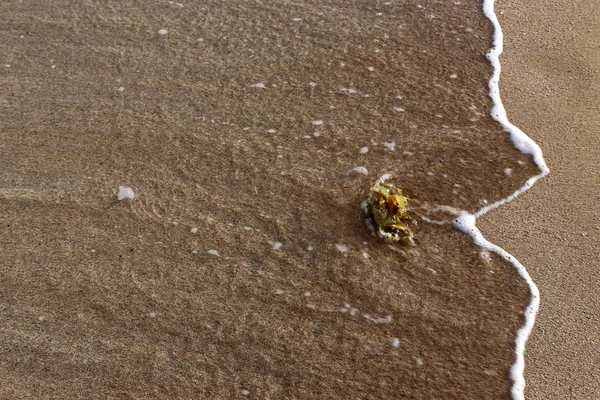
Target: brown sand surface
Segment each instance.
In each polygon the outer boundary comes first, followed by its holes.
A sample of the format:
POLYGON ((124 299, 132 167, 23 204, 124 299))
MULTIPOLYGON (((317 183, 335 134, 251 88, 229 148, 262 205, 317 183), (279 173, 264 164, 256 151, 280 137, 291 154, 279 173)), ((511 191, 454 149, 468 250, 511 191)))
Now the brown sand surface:
POLYGON ((211 1, 194 3, 61 1, 1 4, 0 199, 0 316, 0 398, 162 399, 171 398, 339 398, 491 399, 508 397, 508 368, 514 361, 513 342, 529 292, 512 266, 485 254, 451 226, 424 223, 438 204, 471 210, 508 195, 536 170, 530 160, 513 149, 501 127, 491 119, 487 83, 492 70, 484 56, 491 43, 492 25, 482 14, 480 1, 256 1, 233 2, 211 1), (418 247, 388 246, 367 229, 360 205, 378 176, 391 172, 410 198, 418 247), (119 184, 132 187, 137 197, 122 201, 115 199, 119 184), (368 175, 351 171, 354 167, 366 167, 368 175))
POLYGON ((505 12, 499 17, 505 36, 505 52, 501 59, 503 68, 501 80, 502 97, 510 120, 521 128, 542 146, 551 174, 517 200, 485 216, 479 224, 488 238, 515 255, 527 268, 540 289, 541 305, 536 325, 526 349, 526 398, 533 399, 600 399, 600 140, 600 10, 596 1, 571 1, 539 1, 527 2, 501 1, 496 8, 505 12))

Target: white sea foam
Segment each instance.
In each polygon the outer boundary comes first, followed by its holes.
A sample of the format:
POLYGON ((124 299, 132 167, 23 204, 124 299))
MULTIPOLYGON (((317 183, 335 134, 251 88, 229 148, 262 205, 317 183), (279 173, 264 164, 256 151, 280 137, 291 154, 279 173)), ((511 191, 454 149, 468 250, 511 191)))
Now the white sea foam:
POLYGON ((342 244, 335 244, 335 246, 337 249, 339 251, 343 253, 347 252, 348 251, 348 247, 346 245, 342 244))
POLYGON ((383 142, 382 144, 390 150, 393 151, 395 150, 396 143, 394 142, 383 142))
POLYGON ((363 317, 368 320, 377 324, 389 324, 393 321, 391 316, 379 317, 374 317, 369 314, 363 314, 363 317))
POLYGON ((483 13, 490 19, 494 27, 494 37, 493 46, 487 55, 494 69, 492 76, 489 82, 490 95, 494 105, 491 112, 492 117, 503 125, 506 130, 510 133, 513 144, 521 152, 532 156, 541 173, 528 179, 521 187, 508 197, 486 206, 479 210, 474 214, 463 213, 454 221, 454 225, 471 236, 474 242, 478 245, 494 252, 514 265, 520 274, 529 286, 531 294, 531 300, 524 312, 525 318, 525 324, 519 329, 515 342, 516 361, 511 368, 510 377, 513 382, 511 393, 514 400, 523 400, 525 386, 524 373, 524 357, 525 345, 533 327, 540 303, 539 291, 526 269, 519 261, 503 249, 496 245, 486 240, 476 226, 476 218, 512 200, 533 186, 533 184, 550 172, 545 162, 541 149, 536 143, 517 127, 510 123, 500 97, 499 81, 501 69, 499 57, 503 50, 503 32, 494 11, 494 0, 483 0, 483 13))
POLYGON ((132 188, 129 187, 119 186, 118 197, 118 201, 123 200, 126 198, 133 199, 135 198, 135 194, 132 188))

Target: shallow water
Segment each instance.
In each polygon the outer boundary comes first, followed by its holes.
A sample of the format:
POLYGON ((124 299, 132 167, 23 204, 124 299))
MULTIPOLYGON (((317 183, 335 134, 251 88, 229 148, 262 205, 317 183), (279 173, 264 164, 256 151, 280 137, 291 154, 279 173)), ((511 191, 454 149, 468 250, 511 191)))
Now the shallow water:
POLYGON ((9 66, 0 70, 4 90, 0 139, 0 201, 4 210, 0 234, 4 327, 0 335, 6 354, 3 395, 152 398, 253 396, 263 398, 479 398, 508 396, 508 369, 514 361, 514 338, 529 292, 510 265, 483 253, 453 227, 427 224, 421 217, 445 217, 430 211, 440 204, 471 211, 508 195, 537 170, 530 160, 513 148, 503 128, 488 116, 492 105, 487 93, 491 68, 484 55, 491 45, 492 27, 481 11, 481 3, 321 1, 178 4, 166 2, 113 2, 103 7, 93 2, 1 5, 3 58, 9 66), (410 197, 418 246, 410 249, 384 244, 367 229, 360 207, 371 185, 386 172, 410 197), (131 187, 137 197, 117 202, 119 185, 131 187))

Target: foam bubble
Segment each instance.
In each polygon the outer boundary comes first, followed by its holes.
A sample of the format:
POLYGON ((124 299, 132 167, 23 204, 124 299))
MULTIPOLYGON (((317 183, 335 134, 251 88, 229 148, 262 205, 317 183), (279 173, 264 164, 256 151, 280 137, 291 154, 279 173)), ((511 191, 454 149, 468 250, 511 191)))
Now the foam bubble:
POLYGON ((335 246, 339 252, 346 253, 348 251, 348 247, 346 245, 340 244, 336 244, 335 246))
POLYGON ((396 142, 383 142, 382 144, 390 150, 393 151, 395 151, 396 142))
POLYGON ((368 320, 377 324, 388 324, 392 322, 392 318, 391 316, 379 317, 374 317, 368 314, 364 314, 363 317, 368 320))
POLYGON ((118 200, 120 201, 126 199, 124 198, 134 199, 135 195, 134 191, 129 187, 119 186, 118 196, 118 200))

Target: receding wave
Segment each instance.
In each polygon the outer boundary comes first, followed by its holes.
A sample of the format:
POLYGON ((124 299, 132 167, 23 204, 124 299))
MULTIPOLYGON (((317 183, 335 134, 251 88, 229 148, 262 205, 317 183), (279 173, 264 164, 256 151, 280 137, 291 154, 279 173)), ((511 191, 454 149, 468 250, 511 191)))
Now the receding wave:
POLYGON ((452 225, 426 222, 454 219, 453 209, 474 213, 508 197, 539 171, 532 157, 517 150, 504 126, 493 118, 488 82, 495 72, 486 55, 493 44, 494 26, 484 15, 481 2, 303 0, 292 2, 111 2, 104 6, 88 0, 75 3, 25 3, 0 5, 6 22, 1 30, 6 66, 0 70, 5 95, 1 102, 0 179, 3 321, 0 337, 6 352, 3 395, 79 398, 233 398, 500 398, 509 396, 516 335, 524 322, 521 312, 529 303, 529 286, 506 259, 479 246, 452 225), (369 231, 360 207, 374 181, 388 173, 408 198, 417 246, 390 245, 369 231), (117 201, 120 185, 132 195, 117 201))

